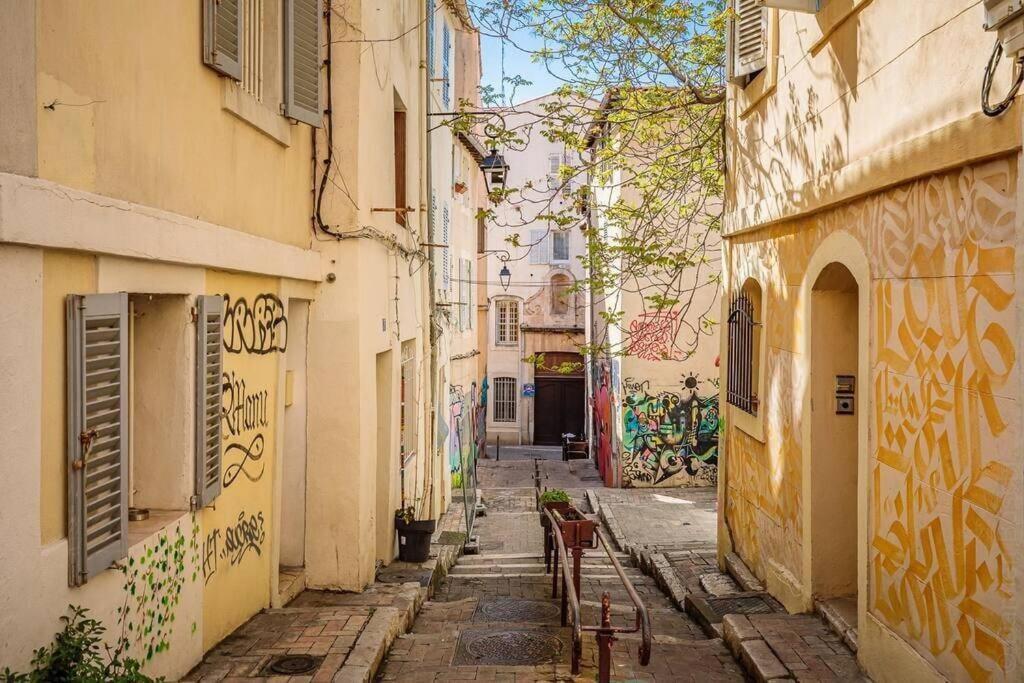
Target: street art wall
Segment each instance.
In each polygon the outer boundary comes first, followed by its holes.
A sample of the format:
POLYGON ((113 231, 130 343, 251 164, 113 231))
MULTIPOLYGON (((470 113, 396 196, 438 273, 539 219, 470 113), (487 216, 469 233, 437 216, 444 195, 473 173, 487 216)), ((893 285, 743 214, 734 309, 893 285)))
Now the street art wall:
POLYGON ((1014 278, 1017 166, 1013 156, 922 178, 814 216, 785 223, 735 239, 730 256, 734 284, 753 276, 764 286, 766 362, 763 440, 730 423, 727 428, 728 460, 724 505, 733 541, 740 555, 761 578, 786 573, 798 585, 808 580, 802 564, 804 461, 818 452, 803 452, 801 404, 809 373, 808 356, 800 341, 803 312, 799 286, 812 255, 831 234, 845 232, 861 245, 870 269, 868 377, 862 378, 861 410, 868 411, 867 511, 868 614, 900 637, 951 680, 1008 680, 1014 665, 1014 631, 1019 629, 1015 580, 1020 507, 1017 330, 1014 278))
POLYGON ((666 389, 652 388, 652 381, 628 377, 623 380, 623 436, 622 440, 623 482, 624 486, 715 486, 717 482, 719 416, 717 378, 703 379, 691 373, 682 379, 679 387, 666 389))
POLYGON ((283 363, 288 341, 288 324, 284 306, 276 294, 277 282, 263 278, 212 272, 207 274, 207 292, 224 296, 222 427, 222 491, 212 506, 202 509, 200 558, 204 591, 204 648, 212 647, 253 614, 269 604, 271 566, 270 547, 271 507, 276 435, 275 408, 277 401, 279 363, 283 363))

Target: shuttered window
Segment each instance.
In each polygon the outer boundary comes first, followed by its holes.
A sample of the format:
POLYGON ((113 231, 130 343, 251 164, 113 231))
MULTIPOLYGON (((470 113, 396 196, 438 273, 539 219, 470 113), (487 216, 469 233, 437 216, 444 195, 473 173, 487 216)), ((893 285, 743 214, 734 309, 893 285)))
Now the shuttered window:
POLYGON ((464 276, 466 288, 466 316, 467 320, 466 325, 467 329, 472 330, 473 328, 474 309, 473 304, 473 272, 471 259, 465 259, 465 272, 464 276))
POLYGON ((450 246, 450 213, 446 202, 442 211, 442 249, 442 264, 443 288, 446 292, 450 290, 451 286, 451 269, 450 246))
POLYGON ((451 31, 446 21, 442 27, 442 99, 446 110, 452 106, 451 99, 452 86, 451 77, 451 50, 452 44, 451 31))
POLYGON ((285 114, 289 117, 316 127, 323 125, 320 103, 320 74, 321 70, 320 47, 321 5, 320 0, 284 0, 285 58, 284 62, 285 104, 285 114))
POLYGON ((196 303, 196 363, 195 490, 196 507, 209 506, 221 491, 221 450, 222 368, 223 348, 222 339, 223 317, 223 300, 221 296, 199 296, 196 303))
POLYGON ((434 76, 436 68, 435 44, 435 39, 436 24, 435 17, 437 9, 435 0, 427 0, 427 54, 428 72, 430 77, 434 76))
POLYGON ((544 264, 549 262, 549 241, 547 235, 547 230, 541 229, 535 229, 530 231, 529 258, 529 263, 533 265, 544 264))
POLYGON ((67 412, 69 583, 73 586, 81 585, 127 555, 128 459, 128 296, 121 293, 67 297, 67 412))
POLYGON ((564 262, 569 260, 569 232, 561 230, 557 230, 552 232, 551 236, 552 240, 552 261, 564 262))
POLYGON ((219 72, 236 80, 241 80, 243 75, 242 63, 243 59, 243 0, 203 0, 203 53, 204 63, 219 72))
POLYGON ((496 377, 494 381, 493 422, 516 422, 517 395, 517 380, 512 377, 496 377))
POLYGON ((761 6, 758 0, 733 0, 735 13, 730 25, 730 38, 732 66, 732 77, 737 78, 753 74, 765 68, 767 61, 767 10, 761 6))
POLYGON ((498 344, 517 344, 519 340, 519 311, 518 302, 514 300, 500 300, 496 302, 495 316, 496 332, 496 339, 498 344))

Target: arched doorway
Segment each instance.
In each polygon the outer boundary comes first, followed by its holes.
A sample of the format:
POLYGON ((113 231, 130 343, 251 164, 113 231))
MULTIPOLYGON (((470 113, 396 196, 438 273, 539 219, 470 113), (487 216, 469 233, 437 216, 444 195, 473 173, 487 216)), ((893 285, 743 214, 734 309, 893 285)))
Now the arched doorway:
POLYGON ((855 628, 857 622, 858 566, 858 525, 861 515, 858 486, 860 434, 858 414, 867 407, 858 395, 863 389, 858 372, 860 348, 859 285, 851 271, 841 263, 832 262, 821 270, 810 292, 811 319, 810 324, 810 489, 811 591, 814 599, 834 605, 855 628))

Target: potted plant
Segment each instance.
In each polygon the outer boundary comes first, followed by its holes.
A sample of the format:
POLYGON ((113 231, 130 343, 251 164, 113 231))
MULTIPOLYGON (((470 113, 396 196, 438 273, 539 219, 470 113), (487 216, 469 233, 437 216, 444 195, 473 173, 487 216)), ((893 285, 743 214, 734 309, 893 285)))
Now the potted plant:
POLYGON ((436 520, 416 520, 414 506, 410 505, 395 510, 395 528, 397 533, 399 545, 399 560, 416 563, 426 561, 429 556, 431 537, 436 528, 436 520))
POLYGON ((564 513, 572 507, 571 499, 569 495, 565 490, 559 489, 551 489, 543 492, 540 496, 539 501, 542 507, 541 524, 546 530, 549 526, 547 515, 543 514, 543 510, 550 510, 564 513))
POLYGON ((454 190, 456 194, 464 194, 468 189, 468 185, 464 182, 460 180, 454 183, 454 190))

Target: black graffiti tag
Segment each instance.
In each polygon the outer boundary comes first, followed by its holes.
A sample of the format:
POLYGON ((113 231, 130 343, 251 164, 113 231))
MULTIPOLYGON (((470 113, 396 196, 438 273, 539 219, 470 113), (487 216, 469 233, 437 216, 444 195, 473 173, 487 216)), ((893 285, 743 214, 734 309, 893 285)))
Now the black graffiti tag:
POLYGON ((231 486, 240 474, 244 474, 246 478, 253 482, 258 481, 262 478, 266 464, 261 462, 264 449, 264 436, 256 433, 248 447, 240 443, 228 444, 224 450, 225 459, 232 454, 241 454, 241 461, 225 466, 222 483, 225 488, 231 486), (250 471, 256 463, 260 464, 258 472, 250 471))
POLYGON ((232 566, 236 565, 243 559, 247 552, 251 550, 259 557, 262 553, 262 546, 265 540, 264 519, 262 511, 247 517, 244 511, 240 511, 236 524, 225 528, 224 533, 224 545, 221 551, 221 558, 227 558, 232 566))
POLYGON ((269 425, 268 418, 269 391, 265 389, 251 393, 247 392, 246 381, 232 372, 222 374, 222 417, 223 425, 231 436, 236 436, 249 431, 269 425))
POLYGON ((269 293, 262 293, 255 298, 251 307, 243 296, 232 302, 229 295, 225 295, 225 307, 223 329, 223 342, 225 351, 229 353, 247 353, 261 355, 285 351, 287 346, 288 328, 283 304, 277 296, 269 293))

